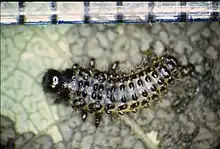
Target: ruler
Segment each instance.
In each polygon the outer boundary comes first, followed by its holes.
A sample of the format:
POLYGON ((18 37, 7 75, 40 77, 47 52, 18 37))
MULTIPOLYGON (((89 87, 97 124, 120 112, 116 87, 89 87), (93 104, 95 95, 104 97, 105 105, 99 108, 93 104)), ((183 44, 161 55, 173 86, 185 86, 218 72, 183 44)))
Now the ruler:
POLYGON ((209 21, 220 21, 220 3, 219 1, 183 2, 179 1, 175 2, 128 2, 119 1, 115 2, 90 2, 86 1, 78 2, 49 2, 1 2, 1 25, 24 24, 36 25, 41 24, 71 24, 100 23, 144 23, 167 22, 186 22, 209 21))

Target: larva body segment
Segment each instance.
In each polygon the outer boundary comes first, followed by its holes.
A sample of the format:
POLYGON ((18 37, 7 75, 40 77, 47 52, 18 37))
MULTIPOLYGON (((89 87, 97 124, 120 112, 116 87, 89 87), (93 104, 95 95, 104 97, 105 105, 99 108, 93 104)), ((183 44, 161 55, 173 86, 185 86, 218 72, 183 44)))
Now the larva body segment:
POLYGON ((175 80, 181 76, 182 72, 181 67, 175 58, 169 55, 165 55, 153 58, 151 62, 142 64, 140 67, 130 73, 117 72, 118 66, 118 62, 113 63, 108 71, 100 71, 95 69, 95 60, 93 59, 90 60, 88 68, 83 68, 76 64, 74 64, 72 68, 61 71, 50 69, 44 75, 42 83, 44 90, 53 93, 57 94, 56 102, 66 102, 74 108, 76 108, 80 110, 82 114, 82 120, 86 120, 88 113, 95 113, 95 125, 97 128, 101 120, 102 113, 105 111, 107 114, 116 113, 122 114, 126 112, 136 112, 140 108, 149 107, 151 102, 158 100, 160 96, 162 96, 167 93, 167 88, 169 84, 173 84, 175 80))

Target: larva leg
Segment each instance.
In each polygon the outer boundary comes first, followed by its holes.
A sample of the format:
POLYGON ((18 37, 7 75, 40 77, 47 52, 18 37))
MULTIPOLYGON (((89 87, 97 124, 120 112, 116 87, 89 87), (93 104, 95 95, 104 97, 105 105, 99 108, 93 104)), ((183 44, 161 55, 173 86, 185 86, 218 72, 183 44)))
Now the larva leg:
POLYGON ((89 68, 94 69, 96 64, 94 57, 93 59, 92 57, 89 61, 89 68))
POLYGON ((119 61, 114 61, 116 62, 112 63, 111 67, 110 65, 110 69, 112 72, 116 72, 119 68, 119 61))
POLYGON ((88 114, 86 110, 82 109, 81 112, 81 117, 84 122, 87 118, 88 114))
POLYGON ((69 105, 70 96, 69 95, 70 91, 67 89, 62 89, 57 95, 57 100, 56 98, 55 103, 62 103, 67 106, 68 105, 69 105))
POLYGON ((77 63, 75 63, 72 67, 72 68, 75 72, 79 67, 79 64, 77 63))
POLYGON ((98 127, 101 121, 101 112, 96 112, 95 115, 95 123, 96 129, 98 127))
POLYGON ((110 115, 113 120, 120 120, 120 116, 118 112, 115 111, 110 113, 112 114, 110 115))

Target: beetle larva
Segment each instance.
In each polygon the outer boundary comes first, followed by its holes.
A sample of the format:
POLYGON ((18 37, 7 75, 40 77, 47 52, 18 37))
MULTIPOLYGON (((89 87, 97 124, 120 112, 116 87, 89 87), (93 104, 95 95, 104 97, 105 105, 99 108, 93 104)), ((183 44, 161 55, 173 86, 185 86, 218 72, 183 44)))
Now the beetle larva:
POLYGON ((151 62, 145 63, 143 64, 135 70, 133 70, 129 73, 116 71, 118 70, 119 61, 112 64, 109 70, 105 71, 100 71, 95 68, 95 60, 91 59, 87 68, 80 67, 78 64, 74 64, 72 68, 60 71, 53 69, 48 69, 43 78, 42 84, 44 91, 56 94, 57 98, 54 102, 64 102, 70 104, 74 108, 76 108, 81 111, 82 116, 82 120, 86 120, 88 113, 94 113, 95 117, 95 125, 97 128, 101 120, 102 114, 104 112, 108 114, 116 113, 123 114, 126 112, 136 112, 140 108, 149 107, 151 102, 158 100, 162 96, 167 93, 169 85, 174 83, 176 79, 180 78, 186 74, 185 68, 178 63, 175 57, 166 54, 162 56, 152 58, 151 62))

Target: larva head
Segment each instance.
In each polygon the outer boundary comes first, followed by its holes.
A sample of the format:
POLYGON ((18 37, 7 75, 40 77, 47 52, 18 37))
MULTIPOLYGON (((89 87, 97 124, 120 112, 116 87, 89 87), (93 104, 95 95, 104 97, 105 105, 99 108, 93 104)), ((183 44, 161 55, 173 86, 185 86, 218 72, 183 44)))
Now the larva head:
POLYGON ((48 93, 55 93, 61 89, 62 85, 61 77, 61 73, 58 71, 54 69, 48 69, 46 73, 44 75, 42 81, 43 90, 48 93))

